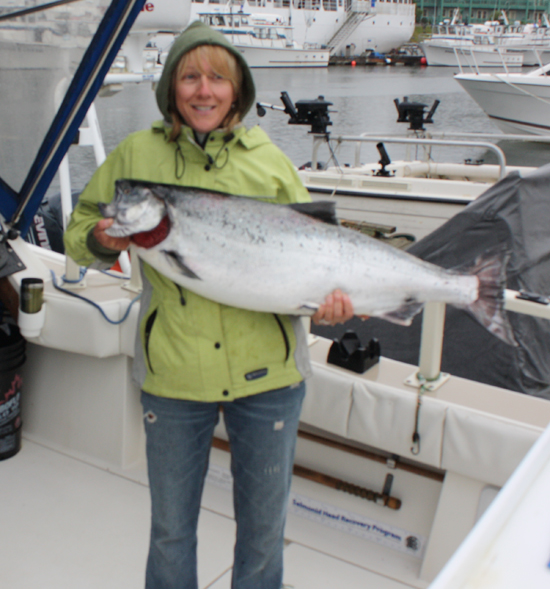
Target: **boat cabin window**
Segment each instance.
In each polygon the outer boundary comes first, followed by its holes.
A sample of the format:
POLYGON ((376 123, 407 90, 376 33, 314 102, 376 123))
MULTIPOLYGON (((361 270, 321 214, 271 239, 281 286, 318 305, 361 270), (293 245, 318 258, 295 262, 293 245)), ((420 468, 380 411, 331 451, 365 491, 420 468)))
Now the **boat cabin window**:
POLYGON ((320 8, 320 0, 299 0, 298 4, 298 8, 308 10, 319 10, 320 8))
POLYGON ((277 28, 271 27, 254 27, 253 35, 258 38, 261 39, 276 40, 285 37, 278 34, 277 28))
POLYGON ((323 8, 327 11, 336 11, 337 9, 337 1, 335 0, 323 0, 323 8))

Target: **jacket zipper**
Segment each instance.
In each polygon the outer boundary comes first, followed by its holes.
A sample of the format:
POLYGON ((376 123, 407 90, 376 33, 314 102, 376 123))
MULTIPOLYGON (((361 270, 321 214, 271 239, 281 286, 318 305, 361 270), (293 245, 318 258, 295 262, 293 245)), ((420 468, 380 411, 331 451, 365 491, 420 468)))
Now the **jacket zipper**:
POLYGON ((158 309, 155 309, 147 319, 145 327, 144 336, 144 342, 145 354, 150 372, 154 374, 150 358, 149 349, 150 338, 152 330, 156 317, 158 309))
POLYGON ((284 340, 286 352, 285 362, 289 359, 290 351, 290 345, 288 337, 281 320, 276 313, 274 316, 281 331, 284 340))
MULTIPOLYGON (((150 371, 154 374, 154 371, 152 367, 149 350, 149 346, 152 329, 157 315, 158 309, 155 309, 147 319, 145 327, 144 336, 144 340, 145 354, 150 371)), ((180 298, 180 303, 183 307, 187 304, 183 293, 182 287, 179 285, 174 283, 178 290, 180 298)))

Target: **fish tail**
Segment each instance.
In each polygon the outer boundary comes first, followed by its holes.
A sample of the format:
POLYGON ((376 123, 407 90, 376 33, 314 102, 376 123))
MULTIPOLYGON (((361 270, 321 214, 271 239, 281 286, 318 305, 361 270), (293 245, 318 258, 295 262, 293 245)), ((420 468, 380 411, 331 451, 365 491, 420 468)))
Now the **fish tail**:
POLYGON ((473 315, 476 320, 497 337, 509 345, 518 346, 504 307, 504 293, 506 285, 506 267, 508 258, 507 254, 501 252, 497 254, 482 255, 476 259, 474 266, 470 269, 470 273, 478 278, 479 282, 477 300, 467 306, 467 310, 473 315))

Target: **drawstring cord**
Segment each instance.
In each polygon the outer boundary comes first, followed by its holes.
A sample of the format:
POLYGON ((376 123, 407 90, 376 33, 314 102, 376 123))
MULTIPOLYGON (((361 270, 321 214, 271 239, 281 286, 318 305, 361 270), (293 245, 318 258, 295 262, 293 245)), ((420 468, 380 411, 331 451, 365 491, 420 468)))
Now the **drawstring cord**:
POLYGON ((225 143, 224 144, 220 149, 219 149, 217 154, 216 155, 213 159, 209 156, 209 163, 219 170, 223 168, 228 163, 229 157, 229 151, 225 143), (218 160, 222 152, 223 150, 225 153, 225 160, 222 165, 218 165, 218 160))
MULTIPOLYGON (((233 139, 235 134, 230 133, 223 137, 223 144, 218 151, 215 157, 213 158, 202 148, 207 158, 209 165, 219 170, 223 169, 227 165, 229 158, 229 151, 226 144, 233 139), (225 154, 225 159, 221 165, 217 164, 223 151, 225 154)), ((185 170, 186 162, 178 140, 177 138, 175 141, 176 145, 175 152, 175 175, 178 180, 183 177, 185 170)), ((199 146, 201 145, 197 142, 196 142, 199 146)))

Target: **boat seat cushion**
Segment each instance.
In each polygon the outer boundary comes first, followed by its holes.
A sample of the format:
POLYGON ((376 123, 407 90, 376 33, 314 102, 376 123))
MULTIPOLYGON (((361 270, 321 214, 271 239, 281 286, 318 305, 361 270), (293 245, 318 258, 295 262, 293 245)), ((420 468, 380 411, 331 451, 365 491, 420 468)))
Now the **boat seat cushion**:
POLYGON ((420 434, 419 454, 414 454, 410 451, 413 445, 412 437, 415 430, 417 394, 405 393, 399 389, 378 383, 357 380, 353 387, 353 400, 348 423, 348 437, 359 442, 378 448, 390 453, 417 460, 425 464, 436 467, 440 467, 444 423, 445 419, 445 405, 437 400, 424 398, 420 409, 418 430, 420 434))
POLYGON ((307 393, 305 397, 301 415, 301 422, 342 437, 348 437, 348 422, 352 401, 353 381, 348 377, 343 377, 341 373, 321 364, 315 364, 313 374, 307 381, 307 393))
POLYGON ((427 393, 423 397, 419 416, 420 452, 414 455, 411 450, 416 417, 417 396, 414 392, 367 380, 358 375, 321 363, 313 362, 313 375, 308 381, 308 389, 301 416, 301 423, 374 448, 386 453, 395 454, 421 463, 492 484, 501 487, 509 477, 541 433, 541 428, 431 397, 427 393))
POLYGON ((449 406, 446 413, 441 467, 445 469, 501 487, 519 464, 541 433, 541 428, 457 406, 449 406))
POLYGON ((417 398, 415 394, 407 394, 400 390, 382 384, 364 381, 351 375, 346 371, 341 371, 315 362, 312 376, 308 381, 308 393, 305 399, 301 415, 302 423, 333 434, 374 447, 386 452, 416 459, 431 466, 440 467, 441 448, 445 411, 445 405, 427 398, 428 403, 423 403, 420 415, 421 449, 418 456, 411 455, 412 437, 414 429, 417 398))

